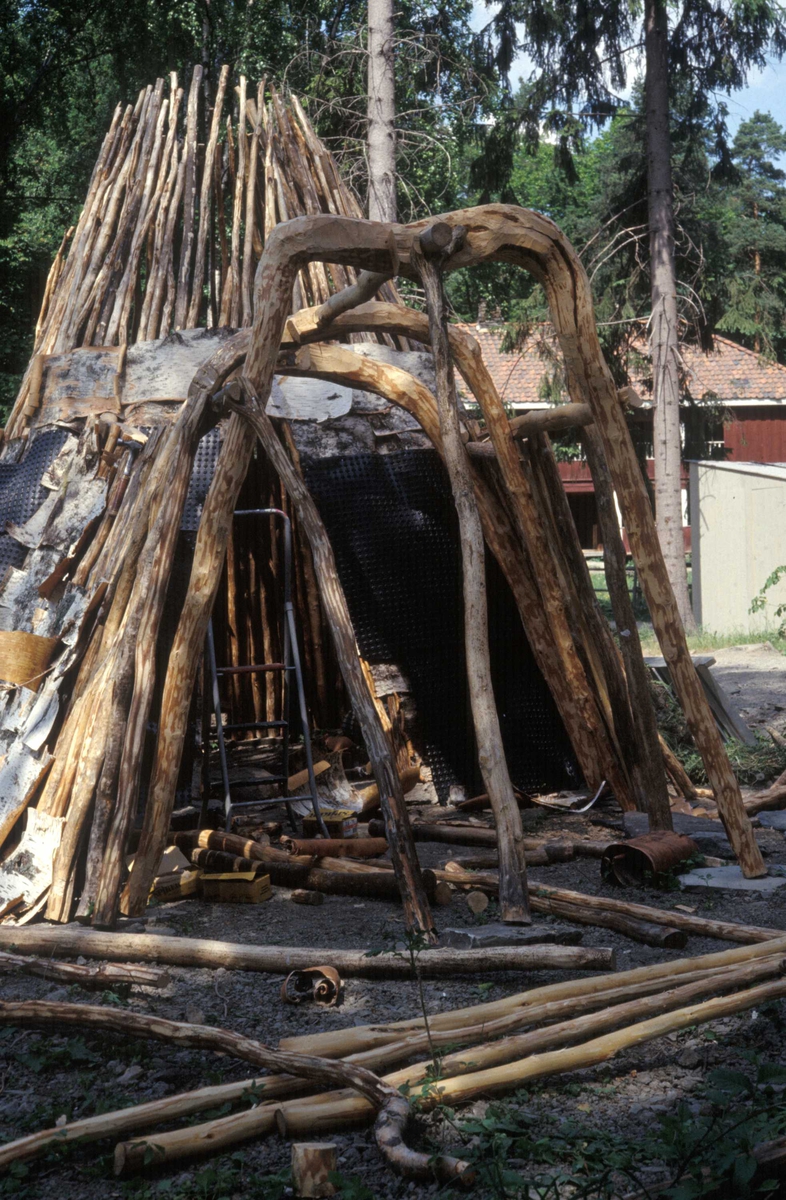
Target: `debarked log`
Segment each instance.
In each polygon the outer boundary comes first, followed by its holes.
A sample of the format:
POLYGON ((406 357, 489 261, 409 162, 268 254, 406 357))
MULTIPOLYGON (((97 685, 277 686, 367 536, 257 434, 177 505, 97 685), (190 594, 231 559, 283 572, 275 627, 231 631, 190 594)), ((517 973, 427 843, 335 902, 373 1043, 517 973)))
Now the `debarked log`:
POLYGON ((384 856, 388 848, 385 837, 370 838, 348 838, 344 839, 334 838, 325 839, 315 838, 294 838, 287 836, 281 838, 281 844, 288 853, 294 855, 307 855, 322 858, 329 856, 355 858, 371 858, 384 856))
MULTIPOLYGON (((613 1058, 625 1049, 695 1025, 730 1016, 786 995, 786 981, 776 980, 732 994, 681 1007, 574 1046, 539 1053, 483 1070, 425 1082, 417 1092, 419 1107, 429 1109, 444 1102, 452 1106, 487 1096, 518 1090, 524 1082, 591 1067, 613 1058)), ((255 1109, 184 1130, 177 1130, 116 1147, 116 1159, 126 1168, 139 1168, 151 1159, 159 1163, 194 1154, 195 1150, 218 1149, 279 1128, 291 1135, 305 1131, 322 1133, 366 1124, 374 1114, 369 1102, 344 1090, 273 1105, 261 1105, 255 1109)), ((399 1080, 405 1072, 397 1072, 385 1081, 399 1080)))
MULTIPOLYGON (((334 966, 345 977, 401 979, 414 978, 408 957, 392 952, 373 954, 362 951, 246 945, 215 940, 156 935, 58 929, 36 926, 9 928, 0 926, 0 945, 40 953, 136 961, 156 961, 171 965, 217 967, 282 974, 319 964, 334 966)), ((423 951, 418 958, 418 972, 424 978, 448 978, 454 974, 496 971, 561 970, 614 970, 616 957, 611 949, 543 945, 545 946, 491 948, 480 951, 437 949, 423 951)))
POLYGON ((20 973, 77 985, 87 988, 98 988, 110 990, 119 985, 142 985, 160 989, 169 986, 169 976, 166 972, 144 967, 106 963, 96 967, 60 962, 5 952, 0 952, 0 973, 20 973))
POLYGON ((378 1115, 375 1130, 377 1144, 392 1167, 403 1174, 420 1178, 441 1177, 448 1180, 462 1174, 468 1164, 447 1156, 438 1156, 436 1161, 426 1154, 409 1150, 402 1137, 409 1117, 409 1104, 403 1096, 366 1069, 350 1064, 274 1050, 254 1040, 226 1030, 163 1019, 125 1010, 121 1012, 105 1007, 35 1001, 18 1003, 0 1002, 0 1023, 37 1028, 87 1027, 171 1042, 178 1046, 219 1052, 266 1069, 271 1068, 331 1086, 349 1086, 360 1093, 378 1115))

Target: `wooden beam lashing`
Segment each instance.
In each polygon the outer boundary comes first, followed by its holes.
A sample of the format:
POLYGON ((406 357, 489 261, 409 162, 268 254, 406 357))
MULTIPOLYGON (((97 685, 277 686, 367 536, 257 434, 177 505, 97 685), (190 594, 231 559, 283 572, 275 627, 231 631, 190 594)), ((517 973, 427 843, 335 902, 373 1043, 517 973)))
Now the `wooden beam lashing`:
POLYGON ((436 380, 437 405, 444 456, 458 517, 462 560, 464 609, 464 636, 468 682, 481 774, 496 817, 500 863, 499 900, 503 922, 528 922, 530 918, 527 892, 526 865, 521 818, 507 767, 493 689, 488 634, 488 614, 486 590, 484 540, 481 520, 475 500, 470 468, 460 435, 454 377, 448 339, 441 265, 437 255, 451 243, 451 233, 439 237, 440 229, 432 227, 431 233, 412 254, 412 260, 419 273, 426 297, 436 380))

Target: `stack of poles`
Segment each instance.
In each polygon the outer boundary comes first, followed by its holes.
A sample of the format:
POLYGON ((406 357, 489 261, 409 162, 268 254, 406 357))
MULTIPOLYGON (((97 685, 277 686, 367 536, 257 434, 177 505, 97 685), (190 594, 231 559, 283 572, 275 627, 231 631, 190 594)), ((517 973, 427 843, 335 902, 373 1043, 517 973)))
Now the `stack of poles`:
MULTIPOLYGON (((338 1060, 378 1073, 386 1085, 404 1090, 425 1111, 441 1104, 451 1106, 515 1091, 535 1080, 597 1066, 623 1051, 697 1025, 741 1013, 786 995, 783 971, 786 937, 768 942, 608 975, 550 984, 471 1007, 400 1021, 299 1036, 280 1043, 285 1054, 316 1056, 304 1061, 338 1060)), ((291 1074, 270 1074, 205 1088, 32 1133, 0 1148, 0 1166, 31 1157, 65 1141, 94 1141, 111 1136, 122 1138, 115 1148, 115 1173, 217 1153, 248 1139, 276 1133, 286 1136, 324 1134, 371 1123, 376 1111, 374 1104, 354 1090, 316 1091, 316 1083, 291 1074), (251 1096, 255 1104, 231 1114, 158 1133, 155 1127, 225 1104, 240 1104, 251 1096)), ((2 1005, 0 1022, 45 1027, 64 1022, 122 1029, 123 1014, 84 1006, 31 1003, 2 1005)), ((194 1046, 216 1047, 252 1062, 256 1059, 218 1031, 137 1017, 137 1034, 194 1046)), ((258 1044, 245 1040, 247 1051, 258 1044)))
MULTIPOLYGON (((286 107, 271 88, 267 106, 261 84, 255 101, 247 99, 242 78, 239 90, 243 119, 236 131, 228 117, 226 143, 218 142, 227 95, 228 68, 222 69, 203 155, 199 147, 201 67, 196 67, 189 91, 183 131, 178 129, 183 97, 174 75, 165 100, 163 80, 142 92, 135 106, 117 110, 94 170, 82 216, 53 263, 38 324, 35 352, 6 429, 7 441, 24 435, 36 418, 45 356, 83 346, 131 343, 222 320, 250 323, 250 284, 266 239, 277 222, 308 213, 361 213, 295 98, 286 107)), ((147 723, 154 695, 156 644, 197 442, 217 418, 207 410, 208 397, 240 362, 229 350, 196 377, 190 404, 168 428, 156 429, 125 480, 125 451, 116 452, 105 515, 70 578, 97 600, 97 616, 57 739, 54 761, 37 803, 40 811, 64 820, 46 907, 47 918, 71 920, 79 880, 79 917, 110 926, 116 917, 128 833, 136 812, 147 723)), ((327 638, 310 561, 300 538, 296 592, 305 621, 307 655, 316 666, 327 638)), ((355 280, 354 269, 313 263, 297 275, 294 303, 320 303, 355 280)), ((168 824, 166 793, 174 794, 183 743, 180 733, 164 748, 157 802, 168 824)), ((226 530, 214 565, 197 587, 215 594, 221 573, 226 530)), ((172 703, 181 707, 189 701, 196 680, 188 676, 172 703)), ((262 651, 273 636, 274 618, 262 613, 262 651)), ((381 291, 395 301, 395 288, 386 284, 381 291)), ((324 702, 331 688, 325 679, 320 685, 324 702)), ((280 701, 275 694, 265 697, 266 705, 280 701)))
MULTIPOLYGON (((33 353, 5 430, 6 441, 23 436, 39 406, 45 358, 85 346, 122 346, 161 338, 173 331, 209 326, 249 326, 252 318, 251 284, 267 238, 277 223, 305 215, 330 214, 363 217, 357 200, 341 179, 332 157, 318 139, 297 97, 286 102, 263 80, 252 95, 241 75, 235 103, 229 89, 229 67, 220 69, 212 111, 205 108, 201 65, 195 66, 187 96, 172 73, 167 96, 163 78, 141 91, 134 107, 118 105, 91 176, 86 201, 77 225, 66 233, 49 274, 37 326, 33 353)), ((298 273, 292 310, 320 304, 356 280, 353 268, 312 262, 298 273)), ((396 301, 396 289, 388 282, 379 291, 387 300, 396 301)))

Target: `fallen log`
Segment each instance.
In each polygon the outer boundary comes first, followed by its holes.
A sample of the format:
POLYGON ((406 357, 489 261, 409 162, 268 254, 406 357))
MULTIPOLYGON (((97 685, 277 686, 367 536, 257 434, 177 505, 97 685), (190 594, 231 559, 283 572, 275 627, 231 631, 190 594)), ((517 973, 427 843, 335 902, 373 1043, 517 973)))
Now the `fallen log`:
MULTIPOLYGON (((693 1025, 729 1016, 786 995, 786 982, 777 980, 733 994, 682 1007, 572 1047, 544 1052, 498 1066, 428 1082, 417 1093, 420 1108, 428 1109, 447 1102, 451 1107, 483 1096, 517 1090, 522 1082, 591 1067, 614 1057, 623 1050, 693 1025)), ((125 1169, 141 1167, 152 1158, 159 1164, 208 1149, 216 1150, 279 1129, 291 1135, 308 1130, 322 1133, 367 1123, 373 1115, 373 1106, 362 1097, 345 1093, 324 1093, 275 1105, 261 1105, 248 1112, 117 1146, 116 1159, 125 1169)), ((402 1078, 404 1071, 385 1077, 386 1082, 402 1078)))
MULTIPOLYGON (((172 965, 218 967, 283 974, 318 964, 334 966, 344 977, 403 979, 413 978, 408 958, 394 952, 371 955, 363 951, 247 945, 215 940, 146 934, 116 933, 33 926, 10 928, 0 926, 0 945, 43 953, 138 961, 154 960, 172 965)), ((418 972, 424 978, 446 978, 454 974, 486 972, 500 970, 614 970, 615 954, 609 949, 543 945, 545 946, 490 948, 484 951, 437 949, 422 952, 418 959, 418 972)))
MULTIPOLYGON (((626 902, 606 897, 588 895, 539 883, 532 885, 531 901, 534 911, 549 913, 558 911, 552 905, 566 904, 577 912, 590 910, 618 914, 635 919, 672 927, 697 936, 711 937, 744 944, 761 943, 784 937, 784 930, 715 920, 671 910, 658 909, 642 904, 626 902)), ((581 919, 577 914, 573 919, 581 919)))
MULTIPOLYGON (((365 872, 334 870, 312 865, 312 859, 305 863, 291 861, 266 864, 264 868, 269 875, 273 886, 296 889, 306 889, 327 894, 364 897, 401 903, 401 895, 393 870, 376 870, 365 872)), ((435 874, 425 870, 421 872, 426 898, 433 899, 436 885, 435 874)), ((343 860, 317 860, 322 862, 343 860)))
POLYGON ((257 859, 245 858, 224 851, 199 848, 191 850, 189 856, 192 863, 206 872, 217 873, 263 871, 267 869, 265 865, 257 859))
MULTIPOLYGON (((567 1046, 653 1016, 675 1010, 700 998, 732 992, 783 974, 786 963, 780 956, 774 956, 726 971, 720 971, 693 981, 604 1007, 600 1011, 588 1013, 493 1041, 491 1032, 482 1038, 486 1044, 473 1044, 471 1052, 463 1051, 449 1054, 440 1059, 440 1072, 446 1077, 461 1075, 507 1063, 549 1050, 567 1046)), ((433 1072, 433 1060, 405 1067, 386 1079, 395 1086, 415 1086, 433 1072)), ((452 1031, 441 1038, 444 1044, 450 1036, 460 1042, 467 1040, 468 1031, 452 1031)), ((483 1036, 488 1032, 478 1025, 474 1036, 483 1036)), ((368 1056, 358 1056, 351 1061, 359 1061, 368 1056)), ((525 1024, 535 1025, 528 1017, 525 1024)))
POLYGON ((547 909, 541 909, 533 902, 533 910, 544 911, 572 922, 589 925, 596 928, 610 929, 638 942, 655 947, 670 949, 683 949, 687 943, 688 934, 685 930, 620 913, 595 910, 589 911, 579 905, 549 900, 547 909))
MULTIPOLYGON (((473 1022, 485 1026, 518 1011, 531 1011, 540 1006, 566 1000, 585 999, 613 989, 636 987, 653 982, 660 988, 705 971, 725 970, 747 962, 786 954, 786 934, 779 938, 766 944, 749 945, 701 956, 678 959, 667 964, 661 963, 620 972, 612 977, 598 976, 545 985, 493 1001, 460 1009, 434 1013, 429 1016, 429 1027, 432 1032, 459 1029, 473 1022)), ((423 1017, 395 1021, 282 1039, 281 1047, 304 1053, 318 1053, 327 1057, 341 1057, 386 1045, 425 1028, 423 1017)))
POLYGON ((30 1159, 52 1147, 74 1142, 87 1143, 166 1123, 218 1106, 247 1098, 256 1102, 292 1095, 309 1088, 307 1081, 287 1075, 252 1078, 226 1084, 210 1086, 83 1119, 39 1131, 0 1146, 0 1168, 9 1166, 11 1162, 30 1159))
POLYGON ((442 1155, 436 1160, 408 1148, 403 1141, 403 1132, 409 1117, 409 1105, 405 1098, 364 1068, 270 1049, 258 1042, 226 1030, 163 1019, 125 1010, 121 1012, 104 1007, 32 1001, 18 1003, 0 1002, 0 1023, 37 1028, 80 1026, 172 1042, 179 1046, 213 1050, 267 1069, 272 1068, 334 1086, 349 1086, 359 1091, 378 1115, 375 1130, 377 1144, 392 1167, 405 1175, 430 1178, 434 1172, 446 1179, 461 1175, 468 1164, 442 1155))
POLYGON ((693 1004, 627 1027, 572 1048, 554 1050, 531 1056, 505 1065, 436 1082, 420 1102, 426 1109, 442 1103, 453 1105, 519 1088, 528 1080, 588 1068, 614 1057, 623 1050, 686 1028, 733 1015, 786 996, 786 981, 781 979, 756 986, 738 993, 693 1004))
MULTIPOLYGON (((368 1050, 346 1055, 345 1059, 375 1070, 411 1059, 417 1054, 432 1055, 435 1049, 491 1043, 497 1038, 530 1030, 547 1038, 556 1023, 570 1023, 586 1014, 617 1011, 628 1003, 639 1004, 653 996, 664 996, 666 989, 701 984, 707 996, 782 974, 783 958, 779 955, 762 958, 729 969, 689 972, 674 979, 654 978, 594 993, 582 994, 555 1001, 519 1008, 493 1020, 470 1021, 458 1028, 407 1032, 399 1039, 368 1050)), ((454 1056, 470 1070, 477 1059, 464 1053, 454 1056)), ((547 1045, 546 1040, 538 1045, 531 1043, 532 1052, 547 1045)))
POLYGON ((267 861, 262 855, 271 848, 262 842, 219 831, 205 830, 189 830, 173 833, 171 842, 186 854, 201 848, 217 851, 223 851, 235 856, 262 862, 267 861))
POLYGON ((345 839, 293 838, 285 835, 281 840, 281 845, 289 854, 314 856, 320 858, 329 856, 355 858, 371 858, 384 855, 389 847, 384 837, 374 838, 349 838, 345 839))
POLYGON ((77 985, 87 988, 111 989, 119 984, 142 985, 160 989, 168 986, 170 978, 166 972, 138 966, 124 966, 108 963, 95 967, 59 962, 5 952, 0 952, 0 973, 20 973, 77 985))
MULTIPOLYGON (((295 1076, 267 1076, 207 1087, 84 1119, 32 1134, 0 1147, 0 1167, 8 1166, 13 1161, 24 1160, 42 1152, 52 1145, 75 1141, 88 1142, 170 1122, 197 1112, 246 1099, 259 1103, 295 1095, 310 1086, 295 1076)), ((429 1050, 429 1036, 433 1046, 459 1045, 481 1037, 490 1039, 500 1035, 551 1022, 572 1019, 591 1009, 607 1008, 662 991, 663 983, 660 977, 642 982, 529 1007, 490 1021, 479 1017, 477 1023, 454 1029, 407 1032, 401 1039, 355 1056, 351 1060, 375 1070, 429 1050)), ((680 976, 681 985, 705 980, 710 991, 714 986, 713 973, 726 979, 733 973, 743 977, 743 967, 732 971, 700 971, 680 976)), ((744 978, 750 981, 771 974, 776 956, 753 961, 744 978)), ((539 1032, 547 1034, 553 1025, 539 1032)))

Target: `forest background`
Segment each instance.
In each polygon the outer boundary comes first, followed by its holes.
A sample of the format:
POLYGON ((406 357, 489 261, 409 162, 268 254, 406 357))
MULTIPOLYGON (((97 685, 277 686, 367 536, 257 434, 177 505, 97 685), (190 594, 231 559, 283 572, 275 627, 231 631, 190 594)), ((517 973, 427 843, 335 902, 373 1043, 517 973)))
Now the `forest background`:
MULTIPOLYGON (((0 425, 12 401, 29 357, 46 274, 65 230, 78 216, 99 146, 117 102, 135 96, 139 88, 174 69, 186 81, 195 62, 202 63, 208 100, 223 62, 254 80, 266 78, 299 94, 362 202, 366 191, 365 4, 354 0, 305 0, 291 6, 281 0, 89 0, 81 5, 0 0, 0 425)), ((522 82, 515 93, 508 82, 517 39, 501 8, 480 31, 472 29, 473 6, 466 0, 437 4, 408 0, 396 6, 396 67, 398 206, 400 221, 498 199, 534 208, 555 219, 579 251, 591 278, 601 336, 613 367, 623 383, 631 342, 641 335, 650 307, 645 136, 641 87, 604 108, 555 106, 534 83, 522 82)), ((716 331, 786 363, 786 175, 778 164, 786 149, 786 133, 769 114, 757 112, 729 135, 725 105, 675 72, 670 82, 677 231, 676 251, 682 336, 709 346, 716 331)), ((480 308, 509 324, 508 345, 520 340, 546 313, 542 292, 524 273, 498 264, 450 276, 450 298, 457 318, 474 322, 480 308)), ((560 395, 559 371, 547 375, 544 394, 560 395)))

